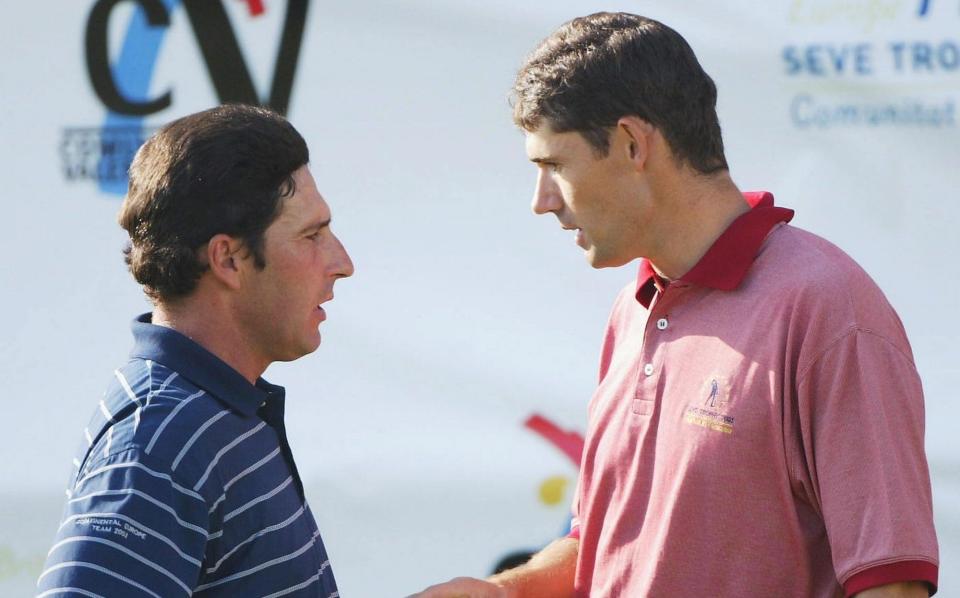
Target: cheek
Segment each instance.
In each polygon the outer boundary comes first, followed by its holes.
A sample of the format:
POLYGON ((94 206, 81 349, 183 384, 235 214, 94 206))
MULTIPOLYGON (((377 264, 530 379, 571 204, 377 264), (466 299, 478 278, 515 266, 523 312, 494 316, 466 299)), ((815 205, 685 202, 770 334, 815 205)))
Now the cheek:
POLYGON ((299 248, 295 251, 290 251, 284 254, 281 259, 277 261, 277 272, 280 277, 287 280, 301 278, 311 270, 313 264, 316 260, 319 253, 320 244, 316 243, 313 243, 299 248))
POLYGON ((581 208, 582 200, 582 194, 578 186, 566 180, 561 180, 558 185, 558 190, 563 202, 568 209, 575 212, 581 208))
POLYGON ((561 183, 561 189, 566 204, 573 210, 577 210, 581 212, 586 212, 593 211, 598 199, 604 196, 603 181, 591 177, 587 177, 570 175, 570 178, 564 179, 561 183))
POLYGON ((269 262, 267 267, 268 275, 264 277, 261 287, 261 292, 277 305, 286 305, 299 301, 302 296, 308 292, 309 279, 306 275, 307 269, 299 264, 299 260, 291 259, 287 255, 282 259, 276 259, 269 262))

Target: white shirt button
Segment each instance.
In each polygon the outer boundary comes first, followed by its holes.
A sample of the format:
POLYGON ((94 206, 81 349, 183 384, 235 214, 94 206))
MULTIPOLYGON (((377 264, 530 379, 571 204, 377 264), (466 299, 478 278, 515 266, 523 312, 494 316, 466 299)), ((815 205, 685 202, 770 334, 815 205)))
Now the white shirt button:
POLYGON ((654 367, 652 363, 649 363, 644 366, 644 372, 647 376, 652 375, 654 371, 654 367))
POLYGON ((668 326, 668 320, 665 318, 660 318, 657 322, 657 328, 660 330, 665 330, 668 326))

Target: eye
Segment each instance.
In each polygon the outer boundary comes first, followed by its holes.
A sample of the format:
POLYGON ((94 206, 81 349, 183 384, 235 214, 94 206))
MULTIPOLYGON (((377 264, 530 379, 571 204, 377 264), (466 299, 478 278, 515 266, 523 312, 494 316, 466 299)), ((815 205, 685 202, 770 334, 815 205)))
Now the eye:
POLYGON ((314 241, 318 239, 320 235, 320 231, 316 231, 316 232, 306 235, 306 238, 312 241, 314 241))

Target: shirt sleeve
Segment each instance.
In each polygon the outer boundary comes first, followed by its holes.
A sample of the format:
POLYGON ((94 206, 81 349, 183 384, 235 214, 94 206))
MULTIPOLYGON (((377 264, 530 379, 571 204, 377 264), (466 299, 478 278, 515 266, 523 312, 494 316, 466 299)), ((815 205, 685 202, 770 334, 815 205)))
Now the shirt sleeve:
POLYGON ((800 372, 797 385, 803 456, 811 501, 822 515, 837 577, 847 596, 876 586, 905 581, 926 581, 932 593, 936 591, 939 552, 933 522, 931 487, 924 449, 924 413, 922 387, 908 350, 868 330, 854 327, 829 346, 805 372, 800 372))
POLYGON ((63 592, 94 596, 189 596, 198 579, 207 538, 208 512, 206 502, 198 493, 182 485, 166 470, 134 448, 91 464, 69 491, 62 521, 38 582, 38 594, 45 595, 63 592))

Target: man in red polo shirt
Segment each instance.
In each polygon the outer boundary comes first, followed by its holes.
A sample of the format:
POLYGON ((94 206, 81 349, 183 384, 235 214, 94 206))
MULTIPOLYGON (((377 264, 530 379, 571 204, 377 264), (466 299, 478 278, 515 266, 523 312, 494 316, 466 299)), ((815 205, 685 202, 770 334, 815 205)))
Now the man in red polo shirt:
POLYGON ((515 88, 515 121, 527 132, 527 155, 539 168, 533 211, 556 216, 563 228, 576 231, 576 241, 593 267, 614 267, 641 257, 639 277, 617 296, 602 347, 599 385, 589 405, 589 419, 571 535, 552 543, 525 565, 483 581, 461 578, 425 590, 423 597, 458 596, 768 596, 772 597, 925 596, 937 589, 938 554, 924 444, 923 393, 902 323, 875 284, 857 264, 829 242, 789 225, 794 211, 775 206, 771 193, 741 193, 729 176, 715 107, 717 91, 683 38, 661 23, 635 15, 602 13, 570 21, 539 45, 519 73, 515 88))

